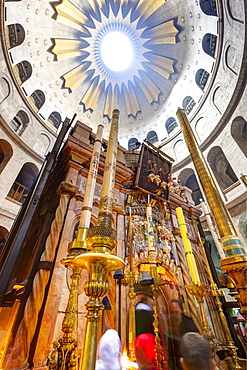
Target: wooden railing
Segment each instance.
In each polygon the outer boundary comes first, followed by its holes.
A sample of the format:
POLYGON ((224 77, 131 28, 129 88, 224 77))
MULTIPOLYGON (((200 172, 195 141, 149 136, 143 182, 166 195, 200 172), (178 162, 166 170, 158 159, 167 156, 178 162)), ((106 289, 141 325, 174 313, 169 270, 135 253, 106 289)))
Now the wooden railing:
POLYGON ((8 194, 8 197, 12 198, 17 201, 23 203, 29 191, 29 188, 17 182, 14 182, 14 183, 8 194))

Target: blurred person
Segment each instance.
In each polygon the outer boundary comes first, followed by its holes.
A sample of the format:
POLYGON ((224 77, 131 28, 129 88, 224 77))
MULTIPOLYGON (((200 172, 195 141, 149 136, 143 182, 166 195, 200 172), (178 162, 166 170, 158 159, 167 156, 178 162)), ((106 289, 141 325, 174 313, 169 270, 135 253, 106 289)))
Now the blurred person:
POLYGON ((198 333, 198 329, 194 323, 193 319, 185 315, 184 315, 182 307, 180 301, 176 299, 172 299, 169 304, 168 317, 168 324, 169 322, 168 328, 165 328, 165 335, 168 353, 168 357, 169 367, 172 370, 181 370, 180 359, 180 342, 183 336, 188 332, 194 332, 198 333))
POLYGON ((148 291, 140 291, 136 293, 139 300, 135 308, 135 319, 136 331, 135 350, 136 358, 139 368, 142 370, 150 369, 151 370, 159 370, 156 366, 155 351, 155 339, 153 323, 154 319, 153 312, 154 314, 153 307, 154 303, 152 293, 148 291))
MULTIPOLYGON (((137 293, 139 296, 139 301, 135 308, 136 331, 135 350, 136 358, 138 365, 141 370, 158 370, 156 359, 156 343, 153 324, 154 318, 153 313, 154 315, 153 307, 154 303, 152 293, 147 291, 137 293)), ((166 361, 166 355, 163 347, 163 354, 166 361)), ((166 369, 165 364, 163 369, 166 369)))
POLYGON ((121 370, 121 342, 118 334, 116 330, 112 329, 108 329, 101 338, 99 342, 97 353, 97 358, 96 363, 95 370, 121 370))
POLYGON ((181 340, 180 349, 181 359, 180 357, 180 362, 183 370, 198 370, 196 369, 205 370, 215 370, 216 366, 215 362, 212 357, 212 351, 208 343, 205 338, 203 338, 200 334, 193 332, 189 332, 184 335, 181 340))
POLYGON ((153 308, 154 303, 152 293, 150 292, 140 292, 142 293, 137 292, 137 295, 139 299, 139 301, 135 307, 135 311, 136 333, 136 337, 141 334, 145 333, 149 333, 154 335, 154 330, 153 323, 154 319, 153 314, 154 313, 153 308))

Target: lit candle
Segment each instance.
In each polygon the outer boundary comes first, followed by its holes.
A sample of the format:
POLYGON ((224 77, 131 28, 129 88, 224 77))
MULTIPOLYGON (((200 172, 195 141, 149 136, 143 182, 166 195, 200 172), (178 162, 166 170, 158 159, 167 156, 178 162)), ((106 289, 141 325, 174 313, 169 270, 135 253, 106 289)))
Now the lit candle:
POLYGON ((188 264, 189 270, 193 284, 198 285, 200 285, 200 281, 194 255, 192 249, 190 241, 188 237, 187 229, 182 209, 181 207, 176 207, 176 212, 180 229, 181 234, 184 246, 185 253, 188 264))

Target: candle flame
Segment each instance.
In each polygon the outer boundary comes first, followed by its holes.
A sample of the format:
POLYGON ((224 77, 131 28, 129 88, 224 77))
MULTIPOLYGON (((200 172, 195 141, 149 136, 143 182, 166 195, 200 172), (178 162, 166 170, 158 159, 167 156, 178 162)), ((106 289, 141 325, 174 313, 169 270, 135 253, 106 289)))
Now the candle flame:
POLYGON ((138 369, 138 364, 134 362, 130 361, 129 360, 128 353, 127 355, 127 350, 128 349, 124 348, 121 358, 121 362, 122 368, 123 370, 128 369, 138 369))

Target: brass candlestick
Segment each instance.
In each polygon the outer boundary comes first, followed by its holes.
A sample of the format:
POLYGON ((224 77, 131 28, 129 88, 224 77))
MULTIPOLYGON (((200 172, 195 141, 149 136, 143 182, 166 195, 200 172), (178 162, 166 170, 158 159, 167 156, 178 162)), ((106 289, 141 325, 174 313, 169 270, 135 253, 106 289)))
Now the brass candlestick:
POLYGON ((238 235, 234 224, 228 211, 223 201, 207 164, 200 149, 194 134, 192 130, 184 110, 179 108, 177 114, 183 133, 187 146, 189 150, 203 189, 205 195, 219 233, 220 239, 227 257, 222 259, 219 261, 222 268, 222 272, 227 274, 232 277, 236 284, 236 289, 238 290, 243 311, 243 314, 247 313, 247 304, 246 283, 242 276, 246 276, 247 264, 247 256, 246 249, 238 235))
MULTIPOLYGON (((78 315, 78 305, 79 283, 81 276, 81 272, 82 268, 74 265, 73 261, 75 257, 86 251, 86 236, 90 223, 92 208, 93 198, 95 187, 101 148, 101 142, 102 138, 103 126, 99 124, 97 131, 90 165, 89 172, 84 198, 78 231, 76 240, 69 243, 69 253, 67 257, 63 258, 61 262, 67 267, 72 268, 71 283, 69 297, 62 325, 63 337, 58 340, 60 346, 57 346, 57 369, 65 370, 69 367, 72 369, 77 370, 78 366, 78 348, 77 337, 78 315)), ((54 369, 54 358, 51 362, 50 357, 48 357, 48 369, 54 369)))
POLYGON ((89 275, 89 279, 84 286, 85 293, 90 298, 86 305, 87 313, 86 320, 87 318, 83 350, 80 362, 80 370, 94 370, 96 357, 97 343, 97 337, 99 322, 101 316, 101 312, 104 307, 100 299, 107 294, 109 287, 107 280, 107 276, 110 271, 122 269, 125 265, 123 260, 111 253, 116 244, 116 231, 111 227, 112 221, 112 213, 115 179, 116 163, 118 139, 118 130, 119 112, 116 108, 113 113, 106 157, 102 188, 97 225, 89 229, 88 236, 86 240, 91 250, 83 254, 76 257, 73 262, 77 266, 88 269, 89 275))
POLYGON ((188 237, 187 227, 185 221, 182 209, 181 207, 177 207, 176 210, 177 217, 184 246, 186 258, 188 263, 189 270, 193 285, 187 285, 186 287, 189 293, 195 296, 199 304, 202 322, 202 331, 205 338, 211 342, 214 336, 208 324, 203 304, 204 299, 203 298, 207 293, 207 287, 203 284, 201 284, 193 252, 190 241, 188 237))

